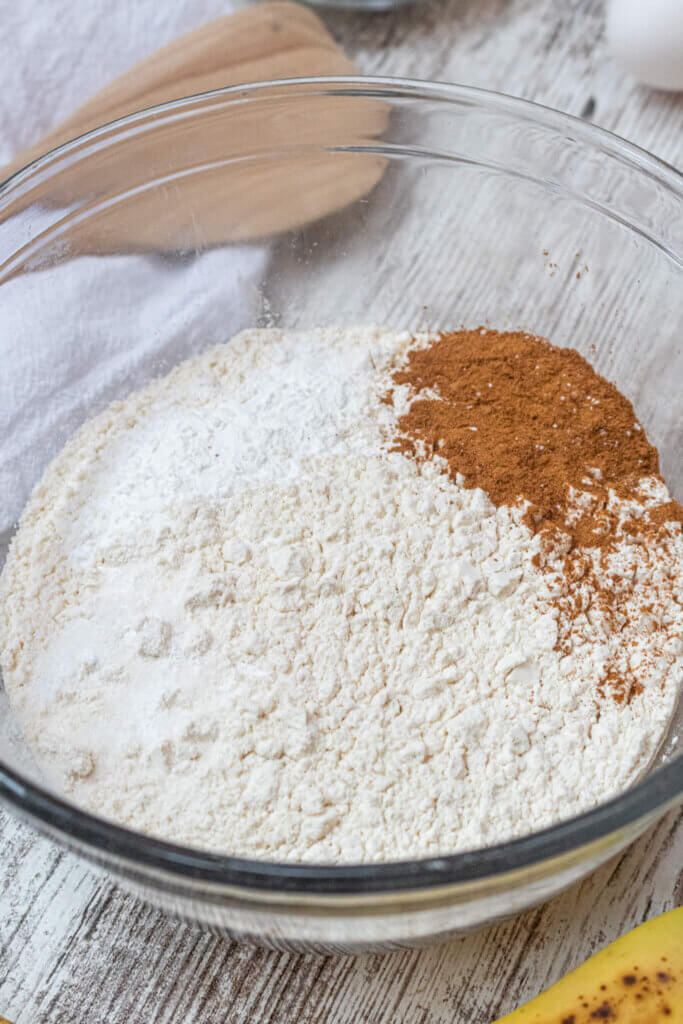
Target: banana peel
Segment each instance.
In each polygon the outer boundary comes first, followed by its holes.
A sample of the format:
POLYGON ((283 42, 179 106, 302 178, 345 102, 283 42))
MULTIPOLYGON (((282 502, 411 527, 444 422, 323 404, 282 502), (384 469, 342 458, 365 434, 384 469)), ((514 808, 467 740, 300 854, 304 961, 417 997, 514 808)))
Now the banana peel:
POLYGON ((647 1024, 683 1024, 683 908, 678 908, 649 921, 612 943, 534 999, 499 1020, 495 1024, 647 1024))

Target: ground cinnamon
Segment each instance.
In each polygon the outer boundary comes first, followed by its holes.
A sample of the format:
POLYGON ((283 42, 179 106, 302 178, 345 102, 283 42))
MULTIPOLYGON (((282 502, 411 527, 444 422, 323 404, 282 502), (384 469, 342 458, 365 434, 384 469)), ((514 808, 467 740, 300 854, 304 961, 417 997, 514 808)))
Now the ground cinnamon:
POLYGON ((401 437, 396 447, 415 455, 426 448, 446 459, 451 476, 462 475, 466 487, 481 487, 496 505, 511 505, 522 499, 529 503, 528 523, 535 531, 553 526, 566 528, 582 546, 605 544, 604 524, 599 514, 601 498, 607 484, 623 493, 639 478, 659 473, 658 455, 638 423, 631 403, 611 384, 596 373, 576 350, 551 346, 547 341, 524 333, 488 331, 481 329, 443 334, 431 346, 410 352, 405 366, 392 375, 395 384, 409 384, 415 392, 432 391, 432 397, 417 397, 399 423, 401 437), (567 496, 569 487, 596 495, 595 512, 570 525, 567 519, 567 496))
MULTIPOLYGON (((425 347, 415 347, 392 377, 394 386, 407 385, 414 396, 407 412, 399 417, 395 449, 419 460, 439 456, 448 474, 467 488, 481 487, 496 506, 525 504, 524 521, 542 542, 536 565, 556 571, 559 558, 564 584, 560 598, 560 648, 569 648, 575 621, 592 606, 614 629, 623 627, 621 607, 628 598, 628 581, 596 571, 596 558, 606 567, 609 553, 625 534, 644 543, 657 537, 665 545, 668 531, 681 528, 683 509, 676 501, 653 505, 644 500, 638 488, 643 478, 659 477, 658 452, 648 441, 630 402, 574 349, 553 347, 547 340, 521 332, 501 332, 481 328, 442 334, 425 347), (637 514, 626 518, 614 509, 613 496, 635 503, 637 514)), ((628 701, 639 689, 635 680, 608 668, 600 685, 621 701, 628 701)), ((384 401, 393 401, 393 390, 388 391, 384 401)))

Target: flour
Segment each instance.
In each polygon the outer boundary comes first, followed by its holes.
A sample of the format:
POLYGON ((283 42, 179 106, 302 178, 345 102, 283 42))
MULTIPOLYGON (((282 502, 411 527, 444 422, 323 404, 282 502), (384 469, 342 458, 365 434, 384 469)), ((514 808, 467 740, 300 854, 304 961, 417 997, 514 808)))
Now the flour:
MULTIPOLYGON (((47 776, 78 803, 142 831, 206 848, 269 859, 338 862, 390 860, 472 848, 529 832, 590 807, 627 786, 651 761, 673 712, 682 657, 671 564, 653 563, 642 546, 620 549, 612 558, 657 598, 658 614, 671 625, 664 643, 643 625, 622 651, 593 616, 569 655, 559 650, 553 574, 538 569, 539 542, 523 523, 523 509, 493 506, 484 493, 449 481, 437 459, 421 464, 389 450, 392 429, 411 395, 398 389, 392 407, 379 400, 390 370, 409 348, 429 338, 368 329, 291 334, 253 330, 194 359, 85 425, 48 469, 27 507, 3 575, 3 669, 13 705, 47 776), (642 677, 643 691, 623 707, 599 692, 595 684, 616 656, 629 658, 642 677)), ((662 483, 650 482, 649 501, 663 504, 669 496, 662 483)))

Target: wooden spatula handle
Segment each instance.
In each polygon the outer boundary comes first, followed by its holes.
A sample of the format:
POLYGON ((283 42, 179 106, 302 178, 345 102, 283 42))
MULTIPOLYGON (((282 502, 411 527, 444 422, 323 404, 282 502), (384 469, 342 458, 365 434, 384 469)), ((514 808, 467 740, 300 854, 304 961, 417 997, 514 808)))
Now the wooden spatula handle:
MULTIPOLYGON (((188 249, 265 236, 313 221, 365 195, 380 178, 385 163, 377 155, 362 152, 362 141, 376 139, 387 123, 384 103, 362 96, 326 96, 323 89, 315 96, 302 95, 278 107, 278 101, 228 106, 198 103, 198 113, 175 124, 151 117, 146 132, 117 136, 114 144, 79 160, 76 153, 56 166, 47 180, 28 184, 5 217, 36 203, 48 208, 67 208, 57 248, 73 253, 188 249)), ((8 170, 15 170, 42 153, 94 127, 155 104, 227 86, 305 76, 353 74, 355 68, 327 32, 319 18, 309 10, 287 0, 253 6, 210 23, 162 48, 108 85, 38 143, 18 156, 8 170)))
POLYGON ((144 59, 104 87, 48 134, 16 156, 0 173, 0 178, 5 178, 42 154, 92 129, 129 114, 160 103, 228 86, 272 79, 320 74, 331 75, 354 74, 355 68, 334 41, 319 18, 311 10, 287 0, 258 4, 211 22, 173 41, 144 59))

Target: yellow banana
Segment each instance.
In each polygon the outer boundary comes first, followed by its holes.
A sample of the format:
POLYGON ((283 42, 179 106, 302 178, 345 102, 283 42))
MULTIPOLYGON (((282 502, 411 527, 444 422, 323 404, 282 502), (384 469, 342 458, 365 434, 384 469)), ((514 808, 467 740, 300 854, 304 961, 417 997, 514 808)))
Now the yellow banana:
POLYGON ((499 1020, 496 1024, 648 1024, 683 1024, 683 907, 652 919, 609 945, 534 999, 499 1020))

